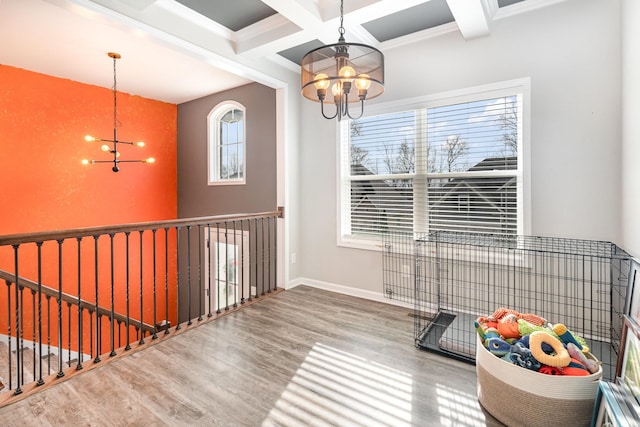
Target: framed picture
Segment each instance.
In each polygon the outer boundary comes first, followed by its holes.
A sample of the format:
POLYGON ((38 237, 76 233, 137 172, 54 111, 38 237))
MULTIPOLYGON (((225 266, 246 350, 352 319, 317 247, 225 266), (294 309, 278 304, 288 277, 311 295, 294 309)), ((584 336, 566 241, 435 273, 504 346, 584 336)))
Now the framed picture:
POLYGON ((640 262, 633 257, 630 261, 630 267, 628 281, 626 300, 625 313, 629 315, 637 324, 640 324, 640 262))
POLYGON ((627 392, 635 401, 635 405, 640 405, 640 326, 629 316, 625 316, 624 321, 616 373, 619 383, 625 388, 627 392))
POLYGON ((631 427, 637 425, 638 415, 635 409, 628 404, 632 401, 624 387, 618 384, 603 381, 600 382, 595 402, 593 415, 591 423, 591 427, 631 427))

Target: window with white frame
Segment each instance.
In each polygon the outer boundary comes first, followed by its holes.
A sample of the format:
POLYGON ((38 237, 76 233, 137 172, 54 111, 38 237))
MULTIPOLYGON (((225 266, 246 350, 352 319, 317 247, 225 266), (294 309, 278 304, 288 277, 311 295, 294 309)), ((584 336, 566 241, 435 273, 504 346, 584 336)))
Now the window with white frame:
POLYGON ((245 184, 245 179, 246 138, 245 133, 246 110, 241 104, 231 101, 225 101, 214 108, 208 115, 209 177, 209 184, 245 184))
POLYGON ((487 233, 511 237, 524 232, 524 188, 523 183, 526 107, 529 90, 528 78, 515 81, 399 103, 389 106, 381 105, 365 118, 340 122, 341 165, 340 170, 340 244, 355 244, 376 240, 388 233, 420 234, 436 230, 487 233))

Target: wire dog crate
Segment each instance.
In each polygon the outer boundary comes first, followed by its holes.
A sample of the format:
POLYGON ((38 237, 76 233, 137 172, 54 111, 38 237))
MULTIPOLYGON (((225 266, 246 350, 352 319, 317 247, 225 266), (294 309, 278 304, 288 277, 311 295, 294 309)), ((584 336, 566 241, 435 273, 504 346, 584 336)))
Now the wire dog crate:
POLYGON ((501 307, 510 308, 522 313, 533 313, 553 323, 562 323, 587 340, 592 352, 602 362, 603 378, 610 380, 614 378, 624 314, 630 264, 630 257, 624 250, 609 242, 528 236, 503 236, 449 232, 434 232, 415 238, 394 236, 385 246, 385 287, 392 290, 390 297, 412 294, 415 303, 414 318, 415 346, 469 362, 475 362, 476 333, 473 322, 480 316, 488 316, 501 307), (412 251, 407 250, 408 241, 412 241, 412 251), (413 289, 403 286, 412 281, 413 289), (406 265, 411 265, 413 269, 409 274, 406 265), (395 276, 396 286, 389 285, 395 276))

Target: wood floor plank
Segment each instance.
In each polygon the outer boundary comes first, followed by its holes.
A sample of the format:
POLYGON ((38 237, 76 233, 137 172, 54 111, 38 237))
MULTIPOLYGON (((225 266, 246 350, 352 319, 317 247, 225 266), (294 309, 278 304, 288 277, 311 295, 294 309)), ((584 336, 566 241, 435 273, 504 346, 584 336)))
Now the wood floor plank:
POLYGON ((298 286, 216 320, 188 330, 171 338, 82 374, 0 409, 2 425, 40 426, 44 425, 127 426, 252 426, 260 427, 333 426, 397 427, 410 426, 498 426, 502 425, 480 410, 476 396, 475 366, 417 349, 413 343, 413 322, 408 309, 333 293, 303 286, 298 286))

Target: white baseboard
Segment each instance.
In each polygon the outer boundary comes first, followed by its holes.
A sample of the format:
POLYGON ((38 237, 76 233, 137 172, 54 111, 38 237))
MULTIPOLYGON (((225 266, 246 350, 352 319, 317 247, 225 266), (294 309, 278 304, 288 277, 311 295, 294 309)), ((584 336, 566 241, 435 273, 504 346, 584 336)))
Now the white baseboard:
POLYGON ((414 309, 414 304, 387 298, 381 293, 361 289, 312 279, 304 278, 298 278, 288 282, 284 289, 291 289, 300 285, 304 285, 319 289, 374 301, 402 307, 410 309, 414 309))

